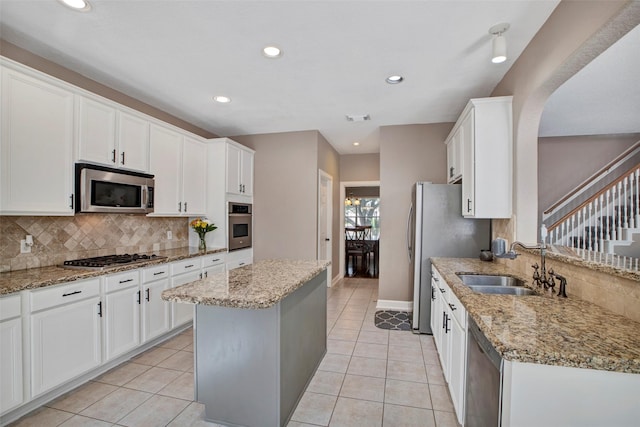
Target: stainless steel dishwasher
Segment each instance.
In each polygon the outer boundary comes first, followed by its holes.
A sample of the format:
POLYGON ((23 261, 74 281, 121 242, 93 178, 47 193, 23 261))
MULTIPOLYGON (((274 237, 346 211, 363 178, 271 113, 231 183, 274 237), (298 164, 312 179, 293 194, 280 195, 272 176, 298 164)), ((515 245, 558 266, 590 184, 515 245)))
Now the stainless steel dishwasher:
POLYGON ((466 396, 465 427, 499 427, 501 423, 502 367, 502 358, 483 334, 470 316, 468 322, 466 389, 466 396))

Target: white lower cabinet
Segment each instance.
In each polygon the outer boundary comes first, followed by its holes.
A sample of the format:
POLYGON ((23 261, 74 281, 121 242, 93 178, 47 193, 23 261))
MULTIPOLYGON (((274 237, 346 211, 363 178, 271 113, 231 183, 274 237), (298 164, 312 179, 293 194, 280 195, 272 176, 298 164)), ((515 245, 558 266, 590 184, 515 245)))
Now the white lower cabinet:
POLYGON ((84 281, 75 282, 41 290, 31 292, 30 340, 31 344, 31 395, 35 397, 102 364, 101 353, 101 317, 103 313, 99 286, 100 278, 84 281))
POLYGON ((444 376, 447 382, 458 421, 462 424, 464 417, 465 380, 466 370, 467 316, 466 310, 436 269, 432 267, 432 311, 431 324, 435 343, 440 359, 444 376))
POLYGON ((20 295, 12 295, 0 299, 0 411, 1 414, 21 404, 24 399, 23 393, 22 334, 21 301, 20 295))
POLYGON ((245 249, 229 252, 226 259, 226 271, 252 264, 253 262, 253 251, 250 247, 250 249, 245 249))
POLYGON ((171 327, 170 314, 171 303, 164 301, 161 297, 162 291, 170 288, 170 283, 169 264, 162 264, 164 265, 143 269, 142 276, 143 281, 142 290, 142 310, 141 314, 142 326, 142 341, 143 343, 155 338, 169 331, 171 327))
POLYGON ((105 330, 105 360, 111 360, 137 347, 140 343, 140 314, 141 296, 139 274, 138 270, 134 270, 105 277, 105 293, 104 308, 105 330))
MULTIPOLYGON (((202 279, 202 258, 191 258, 189 259, 175 262, 171 264, 171 288, 202 279)), ((193 320, 194 308, 194 304, 190 304, 171 302, 171 321, 172 329, 193 320)))
POLYGON ((207 277, 212 274, 216 273, 225 272, 226 270, 225 262, 226 258, 226 253, 218 253, 216 254, 210 255, 202 257, 202 267, 203 277, 207 277))

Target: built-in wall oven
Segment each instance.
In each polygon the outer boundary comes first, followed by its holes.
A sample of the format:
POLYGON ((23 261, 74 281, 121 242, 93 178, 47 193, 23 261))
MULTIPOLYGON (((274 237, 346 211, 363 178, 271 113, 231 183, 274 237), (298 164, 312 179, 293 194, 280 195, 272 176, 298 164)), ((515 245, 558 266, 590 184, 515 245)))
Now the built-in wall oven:
POLYGON ((252 205, 243 203, 229 202, 228 217, 228 250, 231 251, 240 249, 249 248, 252 246, 252 205))

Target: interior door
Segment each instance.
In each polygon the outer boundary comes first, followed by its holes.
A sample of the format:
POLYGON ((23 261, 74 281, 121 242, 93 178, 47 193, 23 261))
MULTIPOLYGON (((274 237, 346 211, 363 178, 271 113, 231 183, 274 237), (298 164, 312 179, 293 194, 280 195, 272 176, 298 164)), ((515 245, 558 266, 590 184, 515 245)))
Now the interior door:
MULTIPOLYGON (((318 245, 317 260, 332 260, 332 243, 331 239, 332 231, 332 189, 333 181, 331 175, 319 169, 318 194, 318 245)), ((327 266, 327 283, 330 287, 332 280, 331 266, 327 266)))

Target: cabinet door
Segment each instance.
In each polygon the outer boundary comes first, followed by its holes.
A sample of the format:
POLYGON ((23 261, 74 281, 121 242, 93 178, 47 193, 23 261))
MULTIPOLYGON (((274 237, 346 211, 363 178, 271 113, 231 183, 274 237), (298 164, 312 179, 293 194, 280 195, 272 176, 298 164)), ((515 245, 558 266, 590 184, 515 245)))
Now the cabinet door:
MULTIPOLYGON (((193 320, 194 304, 180 303, 172 302, 172 328, 175 328, 193 320)), ((200 268, 198 271, 182 274, 172 278, 172 287, 176 287, 188 283, 199 280, 203 277, 200 268)))
POLYGON ((118 145, 119 151, 118 160, 118 166, 123 168, 145 172, 149 171, 149 122, 137 116, 123 112, 119 112, 118 117, 118 145))
POLYGON ((143 299, 142 310, 143 328, 142 326, 143 334, 142 341, 146 342, 170 330, 170 311, 171 303, 162 300, 161 295, 162 291, 169 288, 169 279, 165 279, 143 285, 143 299))
POLYGON ((227 193, 236 194, 242 194, 241 189, 241 150, 235 146, 227 143, 226 158, 226 166, 227 172, 226 187, 227 193))
POLYGON ((0 213, 7 215, 73 215, 74 211, 72 206, 73 182, 74 100, 74 95, 67 90, 5 68, 2 72, 2 118, 0 152, 0 213))
POLYGON ((182 136, 178 133, 162 127, 151 125, 150 134, 150 172, 155 175, 155 195, 154 215, 167 215, 172 216, 179 215, 182 209, 182 202, 180 198, 182 185, 181 181, 182 175, 182 136))
POLYGON ((135 348, 139 345, 140 341, 139 336, 140 325, 139 321, 140 317, 140 308, 141 298, 139 286, 136 286, 107 294, 105 298, 105 352, 106 360, 110 360, 135 348))
POLYGON ((462 150, 461 146, 463 130, 462 126, 457 129, 452 137, 447 144, 448 173, 448 182, 456 182, 462 175, 461 160, 462 150))
POLYGON ((204 215, 206 210, 206 176, 207 156, 206 147, 203 143, 189 138, 185 138, 183 152, 183 213, 190 215, 204 215))
POLYGON ((97 296, 89 299, 39 312, 31 315, 31 379, 32 395, 36 396, 94 368, 101 365, 100 300, 97 296))
POLYGON ((462 135, 461 143, 463 155, 462 156, 462 215, 466 217, 471 217, 475 215, 475 152, 474 117, 474 111, 472 109, 462 122, 460 128, 462 128, 462 135))
POLYGON ((203 276, 206 278, 210 276, 211 275, 218 273, 225 272, 226 270, 225 264, 220 264, 215 266, 214 266, 203 269, 203 276))
POLYGON ((21 318, 16 318, 6 321, 0 322, 0 379, 0 413, 4 413, 8 410, 17 406, 23 402, 23 376, 22 353, 22 323, 21 318))
POLYGON ((449 388, 453 404, 460 423, 462 422, 464 411, 465 373, 466 363, 466 330, 462 328, 459 322, 452 316, 452 320, 450 320, 451 327, 450 336, 451 334, 450 359, 450 369, 449 388))
POLYGON ((254 153, 245 150, 241 150, 241 177, 240 182, 242 186, 242 194, 248 196, 252 196, 253 192, 253 172, 254 168, 253 163, 254 153))
POLYGON ((79 99, 79 130, 78 153, 78 160, 93 162, 115 167, 117 160, 117 156, 115 132, 116 126, 116 112, 115 108, 95 100, 81 96, 79 99))

